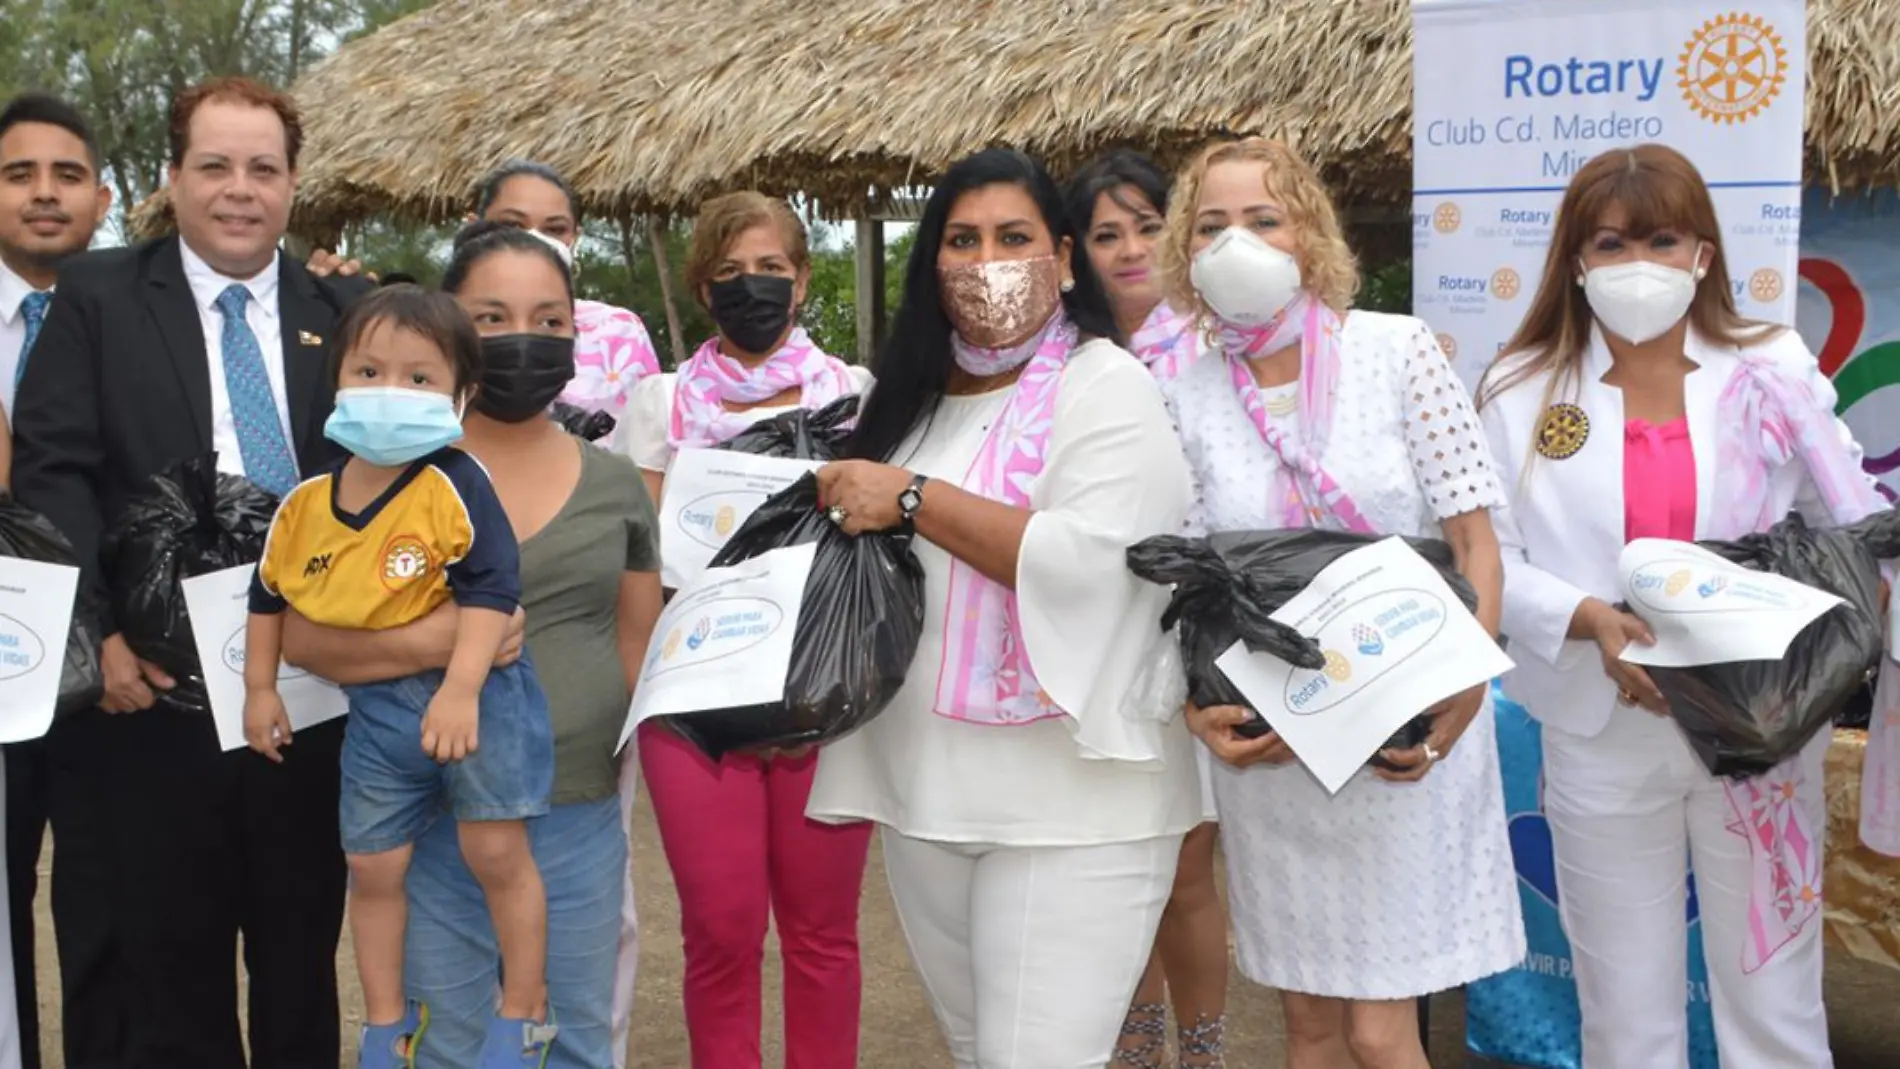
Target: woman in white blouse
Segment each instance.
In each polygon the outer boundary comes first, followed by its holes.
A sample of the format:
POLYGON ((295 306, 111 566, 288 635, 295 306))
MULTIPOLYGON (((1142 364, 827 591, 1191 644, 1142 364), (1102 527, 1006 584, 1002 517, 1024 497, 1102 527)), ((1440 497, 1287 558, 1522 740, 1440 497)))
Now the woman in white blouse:
POLYGON ((1705 182, 1687 158, 1664 145, 1643 145, 1602 154, 1577 171, 1559 207, 1543 279, 1524 321, 1480 389, 1481 416, 1512 499, 1499 524, 1507 576, 1503 620, 1519 664, 1506 686, 1543 725, 1545 808, 1557 863, 1558 903, 1575 956, 1584 1061, 1622 1069, 1679 1069, 1687 1059, 1685 859, 1693 865, 1718 1050, 1726 1066, 1831 1066, 1823 996, 1820 879, 1827 808, 1823 779, 1829 732, 1820 732, 1806 750, 1759 777, 1736 781, 1711 775, 1668 716, 1668 704, 1644 669, 1620 659, 1627 644, 1649 639, 1644 623, 1621 609, 1620 552, 1634 538, 1734 539, 1768 527, 1796 507, 1816 525, 1850 522, 1885 508, 1848 428, 1834 416, 1835 391, 1794 331, 1741 318, 1735 306, 1717 213, 1705 182))
MULTIPOLYGON (((1160 382, 1178 375, 1199 353, 1199 334, 1191 317, 1179 314, 1168 302, 1158 256, 1168 208, 1170 178, 1146 156, 1120 148, 1096 158, 1071 177, 1063 192, 1067 211, 1079 239, 1072 263, 1077 276, 1098 278, 1130 350, 1160 382)), ((1166 1053, 1167 998, 1174 1006, 1181 1069, 1216 1069, 1223 1064, 1224 1012, 1229 968, 1226 917, 1215 876, 1216 817, 1205 746, 1195 748, 1202 774, 1203 822, 1187 835, 1152 955, 1126 1019, 1116 1053, 1116 1065, 1136 1069, 1162 1069, 1166 1053)))
POLYGON ((1070 273, 1071 233, 1055 186, 1041 166, 1018 152, 992 148, 951 166, 925 206, 900 308, 852 444, 855 458, 820 470, 821 494, 832 518, 851 533, 913 524, 926 577, 926 631, 903 688, 878 720, 823 750, 808 812, 821 820, 869 819, 881 825, 889 881, 910 948, 958 1069, 1082 1069, 1107 1064, 1158 926, 1184 835, 1201 820, 1192 741, 1178 719, 1178 689, 1156 684, 1166 639, 1156 626, 1167 594, 1126 571, 1125 547, 1148 536, 1177 531, 1188 505, 1188 477, 1152 376, 1112 340, 1114 326, 1099 287, 1070 273))
MULTIPOLYGON (((871 831, 867 824, 833 826, 804 818, 817 754, 729 755, 717 763, 655 721, 638 732, 638 756, 680 899, 685 961, 684 1002, 695 1069, 757 1069, 761 1063, 761 964, 768 919, 773 918, 785 964, 787 1064, 845 1067, 856 1063, 860 1002, 857 907, 871 831)), ((783 201, 749 191, 715 198, 700 208, 685 271, 687 285, 720 328, 675 374, 647 377, 634 386, 621 427, 625 444, 659 502, 665 473, 679 449, 712 447, 768 417, 798 407, 816 409, 865 388, 868 374, 820 351, 795 320, 809 283, 810 261, 805 228, 783 201)), ((631 762, 622 780, 623 798, 633 797, 631 762)))
MULTIPOLYGON (((1504 500, 1467 394, 1424 324, 1413 318, 1347 310, 1359 280, 1332 206, 1314 171, 1277 141, 1250 139, 1210 146, 1185 170, 1176 185, 1163 256, 1173 294, 1199 317, 1214 350, 1164 387, 1200 490, 1189 527, 1198 531, 1318 527, 1446 539, 1479 596, 1478 618, 1495 634, 1503 569, 1487 510, 1504 500)), ((1425 1069, 1413 1000, 1512 967, 1523 957, 1524 944, 1486 686, 1478 686, 1437 705, 1428 741, 1413 750, 1384 755, 1398 770, 1366 769, 1331 797, 1272 733, 1251 741, 1232 731, 1253 713, 1234 707, 1187 710, 1190 725, 1226 765, 1214 768, 1239 966, 1250 978, 1283 991, 1291 1069, 1425 1069)))

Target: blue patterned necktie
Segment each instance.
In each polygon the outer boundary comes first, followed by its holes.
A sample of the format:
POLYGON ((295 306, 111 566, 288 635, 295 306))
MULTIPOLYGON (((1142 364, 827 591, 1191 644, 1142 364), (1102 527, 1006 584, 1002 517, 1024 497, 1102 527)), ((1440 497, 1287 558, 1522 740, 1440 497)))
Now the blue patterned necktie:
POLYGON ((264 489, 281 497, 298 483, 297 464, 285 438, 260 346, 244 315, 251 294, 246 286, 233 284, 223 291, 214 304, 223 317, 221 344, 225 381, 238 437, 242 464, 247 478, 264 489))
POLYGON ((19 308, 24 324, 24 340, 16 363, 15 384, 16 389, 23 378, 26 362, 43 325, 52 297, 51 292, 31 291, 22 299, 19 308))

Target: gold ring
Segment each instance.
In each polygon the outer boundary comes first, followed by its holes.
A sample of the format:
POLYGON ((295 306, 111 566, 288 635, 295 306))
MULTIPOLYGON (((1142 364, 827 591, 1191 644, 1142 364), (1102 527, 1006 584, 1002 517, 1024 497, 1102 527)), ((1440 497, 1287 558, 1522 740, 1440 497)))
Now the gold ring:
POLYGON ((1637 704, 1635 695, 1630 691, 1626 689, 1619 688, 1618 697, 1620 703, 1626 706, 1633 706, 1637 704))

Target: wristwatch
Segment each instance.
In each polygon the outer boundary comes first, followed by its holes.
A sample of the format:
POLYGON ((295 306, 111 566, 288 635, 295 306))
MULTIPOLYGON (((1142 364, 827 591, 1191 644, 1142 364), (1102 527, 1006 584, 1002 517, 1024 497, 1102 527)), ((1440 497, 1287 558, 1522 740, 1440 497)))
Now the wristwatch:
POLYGON ((902 521, 907 524, 913 522, 916 515, 923 505, 923 488, 928 479, 925 475, 915 475, 907 487, 897 497, 902 521))

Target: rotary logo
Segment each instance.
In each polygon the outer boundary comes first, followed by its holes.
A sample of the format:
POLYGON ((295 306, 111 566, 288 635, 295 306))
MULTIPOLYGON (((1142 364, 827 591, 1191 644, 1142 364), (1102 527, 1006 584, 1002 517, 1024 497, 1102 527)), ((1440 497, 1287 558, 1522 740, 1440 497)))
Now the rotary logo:
POLYGON ((380 576, 385 587, 392 591, 402 590, 429 574, 432 563, 427 546, 417 536, 400 534, 391 538, 384 548, 380 576))
POLYGON ((736 525, 736 511, 733 506, 726 504, 720 506, 716 511, 713 522, 713 529, 716 536, 722 540, 730 535, 736 525))
POLYGON ((1322 672, 1329 678, 1336 682, 1344 682, 1350 679, 1352 675, 1352 668, 1350 663, 1344 655, 1337 651, 1331 649, 1324 651, 1325 664, 1322 672))
POLYGON ((1491 278, 1490 291, 1499 300, 1508 301, 1514 299, 1521 290, 1522 280, 1518 272, 1509 266, 1497 270, 1491 278))
POLYGON ((1462 212, 1456 203, 1447 201, 1438 205, 1432 214, 1432 224, 1435 231, 1441 234, 1451 234, 1458 230, 1462 221, 1462 212))
POLYGON ((1353 626, 1352 637, 1358 651, 1365 656, 1376 656, 1384 652, 1384 645, 1380 630, 1367 624, 1361 623, 1353 626))
POLYGON ((1674 570, 1665 580, 1664 589, 1665 596, 1674 597, 1687 588, 1692 578, 1692 572, 1686 568, 1674 570))
POLYGON ((1458 347, 1456 340, 1452 335, 1445 333, 1439 333, 1435 335, 1435 339, 1440 349, 1448 360, 1456 360, 1458 347))
POLYGON ((1778 300, 1784 291, 1782 277, 1778 271, 1772 268, 1762 268, 1752 273, 1748 282, 1749 295, 1755 301, 1765 303, 1778 300))
POLYGON ((1781 36, 1760 16, 1733 13, 1706 21, 1689 40, 1679 58, 1678 85, 1691 109, 1713 122, 1732 124, 1748 120, 1769 106, 1781 92, 1788 76, 1788 57, 1781 36))
POLYGON ((683 638, 682 632, 678 627, 674 627, 668 633, 661 648, 661 659, 670 660, 677 654, 683 638))

